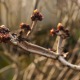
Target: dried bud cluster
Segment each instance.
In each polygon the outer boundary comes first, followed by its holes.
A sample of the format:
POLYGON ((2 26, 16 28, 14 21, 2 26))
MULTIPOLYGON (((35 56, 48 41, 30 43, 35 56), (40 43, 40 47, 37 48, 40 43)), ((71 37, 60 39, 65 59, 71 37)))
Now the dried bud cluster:
POLYGON ((55 34, 61 36, 62 38, 66 38, 70 36, 69 34, 69 30, 64 29, 63 25, 60 23, 58 23, 57 28, 57 30, 52 29, 51 28, 50 33, 53 37, 55 34), (64 32, 61 34, 59 34, 60 31, 64 32), (63 35, 63 33, 64 33, 64 34, 63 35))
POLYGON ((42 21, 43 17, 43 16, 37 9, 35 10, 34 11, 31 17, 32 21, 36 21, 37 20, 42 21))
POLYGON ((6 42, 10 40, 9 32, 10 32, 8 28, 7 28, 3 25, 1 26, 0 27, 0 42, 6 42))
POLYGON ((20 25, 21 30, 22 29, 24 29, 28 31, 31 30, 30 26, 28 24, 22 23, 20 25))

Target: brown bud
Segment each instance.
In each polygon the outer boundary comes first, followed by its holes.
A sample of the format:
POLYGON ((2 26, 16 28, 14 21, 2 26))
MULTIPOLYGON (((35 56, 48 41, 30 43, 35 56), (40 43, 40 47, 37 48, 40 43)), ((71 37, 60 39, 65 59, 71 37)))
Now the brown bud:
POLYGON ((42 21, 43 17, 43 16, 37 9, 35 10, 34 10, 32 15, 31 16, 32 21, 36 21, 37 20, 42 21))
POLYGON ((9 41, 10 39, 10 38, 9 34, 1 34, 0 32, 0 42, 4 42, 4 43, 9 41))
POLYGON ((9 41, 11 39, 9 33, 10 32, 8 28, 7 28, 3 25, 1 25, 0 28, 0 42, 4 42, 4 43, 9 41))
POLYGON ((50 32, 50 33, 53 37, 56 33, 54 29, 51 29, 50 32))
POLYGON ((0 32, 3 33, 9 33, 11 31, 6 27, 4 26, 6 25, 1 25, 0 28, 0 32))
POLYGON ((57 28, 57 30, 64 30, 64 28, 62 24, 63 23, 58 23, 57 28))
POLYGON ((21 23, 20 26, 21 29, 31 30, 30 26, 24 23, 21 23))

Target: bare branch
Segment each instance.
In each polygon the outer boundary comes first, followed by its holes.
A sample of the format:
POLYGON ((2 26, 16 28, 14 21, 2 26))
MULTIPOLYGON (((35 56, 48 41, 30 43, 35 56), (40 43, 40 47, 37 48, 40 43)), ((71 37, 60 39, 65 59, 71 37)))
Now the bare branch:
MULTIPOLYGON (((40 55, 53 59, 58 59, 62 64, 75 70, 80 70, 80 66, 75 65, 68 62, 61 56, 56 54, 55 52, 51 51, 50 51, 47 49, 34 44, 24 41, 20 43, 19 43, 15 41, 17 44, 16 45, 26 51, 32 52, 32 53, 40 55)), ((11 42, 11 43, 15 45, 14 42, 11 42)))
MULTIPOLYGON (((62 64, 75 70, 80 70, 80 66, 75 65, 70 63, 63 58, 63 56, 61 56, 61 52, 63 51, 60 50, 63 39, 67 39, 65 38, 69 37, 69 31, 64 29, 64 28, 60 22, 57 28, 57 30, 52 30, 51 33, 52 35, 55 34, 59 36, 60 37, 58 43, 57 49, 57 53, 54 52, 47 49, 34 44, 30 43, 26 41, 25 40, 25 39, 21 41, 20 42, 17 36, 15 38, 12 34, 8 33, 10 32, 9 29, 4 26, 5 25, 0 26, 1 33, 0 31, 1 35, 0 33, 1 36, 0 37, 1 42, 5 42, 4 43, 9 41, 11 43, 14 45, 15 45, 26 51, 32 52, 32 53, 41 55, 52 59, 56 59, 60 61, 62 64), (60 33, 61 32, 63 33, 60 33)), ((38 17, 36 18, 35 19, 33 14, 32 19, 33 21, 38 19, 39 20, 41 21, 43 17, 42 16, 40 13, 39 14, 37 10, 34 11, 35 14, 38 13, 38 17)), ((16 61, 12 58, 15 63, 16 61)))

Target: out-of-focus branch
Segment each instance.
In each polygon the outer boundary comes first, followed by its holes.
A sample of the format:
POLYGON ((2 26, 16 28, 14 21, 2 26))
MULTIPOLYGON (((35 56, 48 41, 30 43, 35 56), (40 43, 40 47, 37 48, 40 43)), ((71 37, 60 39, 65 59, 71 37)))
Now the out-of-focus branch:
POLYGON ((24 73, 23 80, 28 80, 26 79, 31 80, 32 75, 35 70, 36 66, 37 63, 45 59, 44 57, 37 57, 39 58, 35 58, 34 61, 35 62, 33 62, 26 68, 24 73), (26 75, 27 75, 27 76, 26 77, 26 75))
POLYGON ((15 71, 15 73, 12 80, 18 80, 19 74, 19 63, 16 58, 11 55, 6 49, 4 45, 3 44, 4 51, 5 49, 4 55, 5 53, 5 56, 9 57, 10 61, 11 59, 14 64, 11 66, 14 67, 15 71))
MULTIPOLYGON (((42 72, 45 73, 46 73, 46 72, 48 68, 51 63, 51 59, 48 59, 43 68, 42 72)), ((42 74, 37 75, 39 76, 38 80, 43 80, 44 74, 40 73, 42 74)))
POLYGON ((0 74, 6 71, 11 68, 15 68, 15 64, 10 64, 12 65, 9 65, 1 69, 0 70, 0 74))
POLYGON ((34 6, 34 10, 37 9, 38 5, 40 0, 34 0, 35 4, 34 6))

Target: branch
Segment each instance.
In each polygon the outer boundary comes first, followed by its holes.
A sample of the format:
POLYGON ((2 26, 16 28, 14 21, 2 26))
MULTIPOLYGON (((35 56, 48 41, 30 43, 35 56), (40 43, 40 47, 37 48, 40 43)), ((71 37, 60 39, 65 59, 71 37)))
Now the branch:
POLYGON ((56 53, 47 49, 34 44, 24 41, 20 43, 15 41, 15 42, 11 42, 13 41, 9 42, 14 45, 15 45, 16 42, 16 47, 17 46, 26 51, 33 52, 31 53, 36 54, 44 56, 49 58, 56 59, 57 55, 56 53))
MULTIPOLYGON (((17 46, 26 51, 28 51, 32 53, 44 56, 52 59, 56 59, 60 61, 62 64, 75 70, 80 70, 80 66, 75 65, 70 63, 64 59, 64 57, 59 54, 61 53, 60 50, 63 39, 67 39, 65 38, 69 37, 69 31, 64 29, 61 23, 59 23, 58 28, 58 30, 54 31, 56 30, 51 30, 51 34, 54 35, 55 34, 59 36, 60 37, 59 40, 57 49, 57 53, 54 52, 47 49, 34 44, 28 42, 24 40, 22 39, 24 38, 20 39, 23 41, 18 41, 20 40, 17 38, 17 35, 16 37, 11 34, 9 30, 10 29, 7 29, 4 25, 0 26, 0 32, 1 30, 0 35, 0 42, 5 42, 3 43, 10 42, 10 44, 16 45, 17 46), (61 31, 63 33, 58 33, 61 31)), ((38 19, 41 20, 42 20, 42 16, 40 13, 38 19)), ((32 20, 33 20, 37 19, 33 17, 35 16, 32 16, 32 20)), ((38 13, 37 9, 35 12, 38 13)))
MULTIPOLYGON (((36 54, 44 56, 52 59, 56 59, 60 61, 62 64, 75 70, 80 70, 80 66, 72 64, 66 61, 62 56, 58 55, 54 52, 47 49, 34 44, 24 41, 20 43, 19 43, 15 41, 17 43, 16 46, 17 46, 26 51, 28 51, 34 54, 36 54)), ((14 43, 14 42, 11 41, 11 43, 15 45, 14 43)))
POLYGON ((31 31, 27 31, 29 32, 25 35, 28 37, 31 33, 37 22, 38 21, 33 21, 31 27, 31 31))

